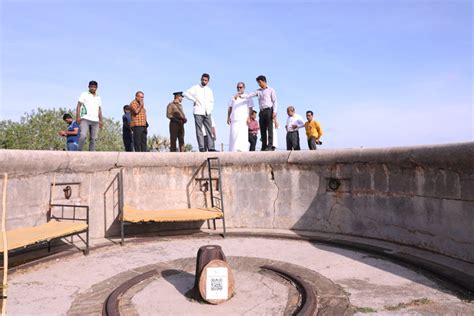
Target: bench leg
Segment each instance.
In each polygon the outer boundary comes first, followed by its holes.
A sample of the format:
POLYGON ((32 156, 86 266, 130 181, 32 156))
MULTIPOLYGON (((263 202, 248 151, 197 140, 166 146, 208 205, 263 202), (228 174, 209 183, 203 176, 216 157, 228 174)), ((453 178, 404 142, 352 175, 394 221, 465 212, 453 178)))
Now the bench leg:
POLYGON ((89 229, 87 229, 86 234, 86 250, 84 252, 85 255, 88 255, 89 253, 89 229))
POLYGON ((124 224, 122 220, 121 222, 121 245, 125 244, 124 243, 124 224))
POLYGON ((225 218, 223 216, 222 220, 223 226, 223 236, 225 239, 226 231, 225 218))
POLYGON ((213 219, 213 227, 215 231, 216 229, 216 221, 217 220, 213 219))

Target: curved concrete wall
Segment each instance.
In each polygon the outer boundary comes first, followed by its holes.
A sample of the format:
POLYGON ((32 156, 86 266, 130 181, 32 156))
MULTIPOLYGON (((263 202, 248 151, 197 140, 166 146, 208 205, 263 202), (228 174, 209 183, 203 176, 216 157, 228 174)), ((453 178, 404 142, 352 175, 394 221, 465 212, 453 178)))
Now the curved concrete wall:
MULTIPOLYGON (((326 150, 295 152, 216 153, 223 165, 223 183, 227 226, 237 228, 263 228, 336 233, 388 241, 420 248, 473 263, 474 257, 474 143, 438 145, 437 146, 376 149, 326 150), (341 184, 336 191, 329 187, 330 179, 336 179, 341 184)), ((91 208, 91 237, 100 237, 116 233, 116 200, 111 191, 105 192, 120 168, 124 168, 125 203, 139 208, 158 209, 203 206, 209 201, 200 179, 204 174, 200 167, 208 155, 204 153, 82 153, 2 150, 0 154, 0 172, 9 172, 7 211, 7 226, 11 228, 36 225, 45 221, 49 203, 51 183, 78 181, 82 184, 74 190, 72 199, 66 202, 59 187, 52 194, 55 202, 62 202, 88 204, 91 208)), ((171 224, 166 229, 187 226, 171 224)))

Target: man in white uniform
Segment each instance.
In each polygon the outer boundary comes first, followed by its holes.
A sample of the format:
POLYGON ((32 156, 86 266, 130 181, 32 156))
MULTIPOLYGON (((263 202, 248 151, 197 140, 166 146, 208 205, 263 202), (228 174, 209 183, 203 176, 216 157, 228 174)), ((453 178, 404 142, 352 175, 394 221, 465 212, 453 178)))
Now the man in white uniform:
POLYGON ((201 152, 205 152, 207 147, 209 151, 216 151, 213 137, 207 137, 207 144, 202 131, 204 128, 207 135, 212 135, 212 128, 211 115, 214 105, 214 99, 212 90, 208 85, 210 78, 209 74, 205 73, 201 77, 201 84, 193 86, 182 95, 193 102, 194 102, 194 110, 193 110, 195 121, 196 134, 199 150, 201 152))
POLYGON ((95 144, 98 132, 98 129, 103 127, 101 106, 102 107, 101 97, 97 93, 97 89, 98 85, 96 81, 90 81, 88 87, 89 89, 81 94, 78 101, 76 109, 76 120, 80 127, 80 135, 78 147, 78 151, 82 151, 88 132, 90 136, 89 151, 95 151, 95 144))

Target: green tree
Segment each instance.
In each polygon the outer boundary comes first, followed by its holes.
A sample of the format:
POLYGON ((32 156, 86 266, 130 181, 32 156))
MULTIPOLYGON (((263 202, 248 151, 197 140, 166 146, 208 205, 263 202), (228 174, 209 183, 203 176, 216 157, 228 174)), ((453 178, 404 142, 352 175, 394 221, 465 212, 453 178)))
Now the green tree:
MULTIPOLYGON (((20 120, 20 122, 14 122, 10 120, 4 120, 0 121, 0 149, 7 149, 51 150, 65 150, 65 139, 59 136, 58 132, 67 128, 66 124, 62 119, 63 113, 76 113, 69 109, 65 108, 51 109, 45 109, 39 108, 30 113, 26 113, 20 120)), ((121 123, 111 118, 103 118, 104 126, 99 132, 96 147, 97 151, 123 151, 121 132, 121 123)), ((87 141, 83 148, 88 149, 87 141)))
MULTIPOLYGON (((147 142, 147 146, 149 151, 156 152, 162 152, 169 151, 170 149, 170 142, 169 138, 168 138, 153 134, 153 135, 148 137, 147 142)), ((191 144, 185 144, 185 152, 191 152, 193 148, 191 144)))
POLYGON ((157 152, 162 152, 169 151, 170 145, 169 139, 168 138, 153 134, 153 135, 148 137, 147 141, 147 145, 148 151, 157 152))

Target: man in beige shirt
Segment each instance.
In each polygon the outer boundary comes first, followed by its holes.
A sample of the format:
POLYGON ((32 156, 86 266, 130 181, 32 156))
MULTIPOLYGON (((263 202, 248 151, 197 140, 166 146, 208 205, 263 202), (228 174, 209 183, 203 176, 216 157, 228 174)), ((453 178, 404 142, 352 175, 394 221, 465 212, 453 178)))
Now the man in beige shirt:
POLYGON ((183 97, 182 92, 174 92, 174 100, 168 104, 167 109, 167 118, 170 119, 170 152, 177 152, 176 142, 178 139, 179 145, 179 151, 184 152, 184 125, 187 121, 181 104, 183 97))

